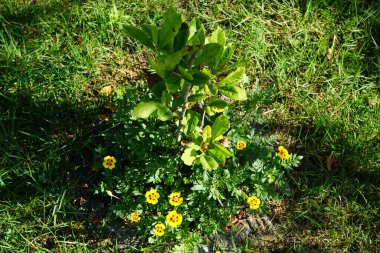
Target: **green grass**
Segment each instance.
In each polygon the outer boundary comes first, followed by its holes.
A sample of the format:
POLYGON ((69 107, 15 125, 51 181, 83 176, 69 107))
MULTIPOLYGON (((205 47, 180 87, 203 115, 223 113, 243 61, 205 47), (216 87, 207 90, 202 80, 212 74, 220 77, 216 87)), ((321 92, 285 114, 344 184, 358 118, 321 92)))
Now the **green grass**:
MULTIPOLYGON (((173 1, 188 18, 196 16, 205 21, 208 31, 220 25, 227 30, 227 36, 236 44, 237 55, 234 60, 245 62, 251 85, 247 88, 254 92, 244 107, 250 112, 245 118, 255 123, 257 111, 263 111, 265 117, 257 119, 265 130, 277 134, 281 143, 305 157, 302 166, 288 175, 293 195, 284 202, 285 214, 280 218, 288 234, 285 247, 288 251, 305 252, 375 252, 380 250, 378 213, 379 209, 380 129, 380 4, 375 1, 340 1, 315 0, 309 1, 173 1), (325 160, 332 152, 336 158, 336 171, 328 171, 325 160), (328 48, 332 49, 331 59, 327 57, 328 48)), ((89 168, 93 162, 92 154, 104 126, 97 117, 104 112, 103 105, 106 101, 97 94, 104 85, 124 86, 144 81, 144 51, 122 33, 122 24, 158 23, 168 4, 162 0, 143 2, 137 1, 37 1, 3 0, 0 5, 0 252, 24 252, 36 250, 40 252, 86 252, 98 247, 112 251, 112 247, 101 245, 106 235, 95 236, 93 231, 88 231, 89 213, 77 209, 74 201, 80 194, 80 186, 93 179, 89 168)))

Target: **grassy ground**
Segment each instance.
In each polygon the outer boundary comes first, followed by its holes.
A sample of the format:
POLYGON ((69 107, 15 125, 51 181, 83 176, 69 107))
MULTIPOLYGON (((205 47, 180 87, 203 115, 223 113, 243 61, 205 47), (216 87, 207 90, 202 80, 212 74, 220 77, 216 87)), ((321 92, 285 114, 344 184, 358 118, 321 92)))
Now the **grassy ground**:
MULTIPOLYGON (((227 30, 227 36, 236 44, 237 52, 236 60, 245 60, 251 84, 248 88, 253 92, 245 105, 251 120, 273 133, 293 151, 305 156, 302 166, 288 175, 293 191, 292 197, 284 200, 283 213, 279 218, 287 232, 287 241, 282 247, 288 251, 303 252, 380 252, 379 225, 380 109, 380 3, 376 1, 345 0, 275 1, 172 1, 188 18, 199 16, 210 30, 220 25, 227 30), (327 166, 326 157, 335 162, 333 166, 327 166), (264 111, 264 117, 257 118, 257 111, 264 111)), ((157 23, 168 5, 166 0, 140 1, 1 0, 0 5, 0 239, 0 252, 55 252, 107 250, 102 241, 108 235, 99 235, 87 229, 91 218, 88 212, 79 210, 77 206, 78 192, 91 178, 92 153, 104 124, 97 118, 103 113, 105 101, 97 93, 105 85, 124 86, 144 80, 144 51, 121 33, 123 23, 157 23)))

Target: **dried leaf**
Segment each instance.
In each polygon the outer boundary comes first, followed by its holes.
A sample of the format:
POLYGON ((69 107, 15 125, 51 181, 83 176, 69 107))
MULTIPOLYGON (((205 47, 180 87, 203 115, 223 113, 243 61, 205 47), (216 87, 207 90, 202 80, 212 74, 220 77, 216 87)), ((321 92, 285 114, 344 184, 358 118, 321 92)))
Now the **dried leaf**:
POLYGON ((100 90, 100 94, 103 96, 109 96, 112 92, 113 91, 113 87, 110 85, 104 87, 100 90))
POLYGON ((99 116, 99 120, 102 122, 108 122, 110 119, 108 115, 102 114, 104 115, 99 116))
POLYGON ((332 49, 330 48, 328 48, 327 53, 327 58, 330 60, 332 57, 332 49))
POLYGON ((106 109, 113 113, 117 110, 116 109, 115 105, 114 105, 110 103, 108 104, 106 104, 105 107, 106 109))
POLYGON ((326 160, 326 164, 328 171, 332 172, 336 170, 335 156, 333 152, 328 156, 327 156, 326 160))

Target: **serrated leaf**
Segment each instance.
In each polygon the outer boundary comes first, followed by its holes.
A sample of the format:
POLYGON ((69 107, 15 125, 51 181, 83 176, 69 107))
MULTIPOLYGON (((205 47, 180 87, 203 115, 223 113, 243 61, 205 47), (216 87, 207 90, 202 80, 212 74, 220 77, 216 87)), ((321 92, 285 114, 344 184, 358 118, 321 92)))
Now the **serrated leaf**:
POLYGON ((247 100, 247 96, 245 90, 239 87, 235 86, 224 86, 219 88, 220 93, 232 99, 242 101, 247 100))
POLYGON ((187 148, 187 150, 186 148, 183 154, 182 153, 181 159, 186 165, 190 166, 192 165, 194 160, 195 160, 197 155, 196 150, 195 150, 191 148, 187 148))
POLYGON ((218 164, 215 160, 215 159, 209 156, 204 155, 204 156, 199 157, 200 164, 204 167, 202 168, 204 168, 208 170, 213 170, 218 168, 218 164))
POLYGON ((204 143, 208 144, 210 142, 212 135, 212 131, 210 126, 208 125, 204 127, 202 134, 202 138, 204 143))
POLYGON ((159 108, 158 108, 157 112, 157 116, 159 120, 164 121, 166 121, 172 119, 173 114, 172 113, 170 109, 164 106, 163 106, 159 108))
POLYGON ((227 132, 230 127, 230 124, 227 117, 222 115, 218 117, 217 117, 213 124, 211 128, 212 130, 212 138, 213 140, 226 132, 227 132))
POLYGON ((160 103, 156 102, 140 102, 134 109, 132 113, 132 115, 138 118, 142 118, 146 119, 147 118, 159 108, 162 106, 160 103))
POLYGON ((129 36, 138 41, 145 46, 149 48, 154 49, 154 46, 151 39, 141 30, 133 26, 127 25, 124 30, 129 36))
POLYGON ((165 49, 169 51, 172 51, 174 39, 178 32, 181 26, 182 20, 181 16, 172 6, 165 12, 164 16, 164 20, 161 28, 159 32, 159 46, 161 49, 165 49))
POLYGON ((217 43, 221 45, 221 46, 225 46, 226 41, 226 37, 224 32, 220 27, 216 27, 218 28, 212 33, 210 37, 208 37, 208 43, 217 43))
POLYGON ((236 85, 242 81, 244 77, 245 72, 245 68, 243 67, 239 67, 222 80, 221 81, 217 86, 219 87, 226 86, 231 86, 236 85))
POLYGON ((152 41, 153 44, 157 46, 158 46, 158 30, 157 26, 147 24, 143 24, 142 27, 142 29, 152 41))

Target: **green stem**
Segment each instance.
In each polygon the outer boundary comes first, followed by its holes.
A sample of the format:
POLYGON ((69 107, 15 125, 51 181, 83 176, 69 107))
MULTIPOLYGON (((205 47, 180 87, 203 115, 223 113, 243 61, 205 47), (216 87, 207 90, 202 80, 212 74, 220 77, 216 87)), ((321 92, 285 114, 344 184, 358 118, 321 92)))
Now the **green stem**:
POLYGON ((187 84, 184 96, 184 102, 182 106, 182 109, 179 120, 178 128, 176 132, 176 137, 178 144, 181 140, 182 136, 181 132, 184 126, 183 121, 184 118, 187 110, 188 97, 189 97, 192 86, 192 84, 191 83, 187 83, 187 84))

